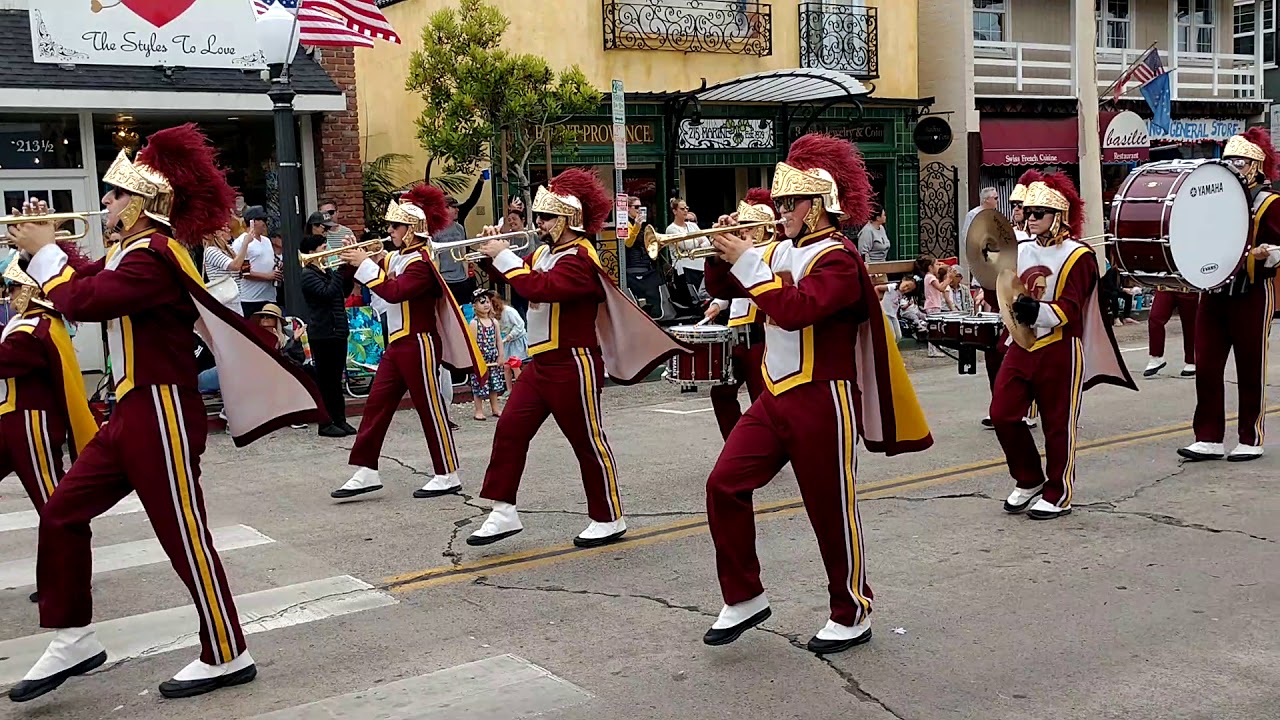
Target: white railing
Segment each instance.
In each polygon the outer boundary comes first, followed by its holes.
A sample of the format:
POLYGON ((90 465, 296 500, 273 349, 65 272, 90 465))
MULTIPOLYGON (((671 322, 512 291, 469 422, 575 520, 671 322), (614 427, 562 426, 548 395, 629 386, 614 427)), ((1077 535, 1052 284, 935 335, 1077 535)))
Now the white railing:
MULTIPOLYGON (((1071 47, 1067 45, 977 41, 975 45, 975 94, 979 96, 1018 96, 1056 98, 1073 98, 1075 81, 1071 47)), ((1263 77, 1256 56, 1219 53, 1172 53, 1159 50, 1162 63, 1171 74, 1172 99, 1177 100, 1256 100, 1263 97, 1263 77)), ((1144 53, 1146 49, 1120 49, 1098 48, 1097 53, 1097 80, 1099 91, 1105 90, 1134 62, 1144 53)), ((1134 83, 1125 97, 1140 97, 1134 83)))

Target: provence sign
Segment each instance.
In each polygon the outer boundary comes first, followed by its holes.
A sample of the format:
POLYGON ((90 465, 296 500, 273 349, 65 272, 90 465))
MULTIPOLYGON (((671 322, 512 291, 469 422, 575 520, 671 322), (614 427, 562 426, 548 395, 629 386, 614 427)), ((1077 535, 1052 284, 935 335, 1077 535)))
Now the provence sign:
POLYGON ((681 121, 679 135, 679 148, 683 150, 748 150, 771 149, 775 146, 773 121, 769 119, 705 119, 698 125, 688 118, 681 121))
POLYGON ((265 59, 258 46, 255 30, 256 17, 250 0, 28 0, 34 61, 44 63, 55 63, 247 69, 265 69, 265 59))

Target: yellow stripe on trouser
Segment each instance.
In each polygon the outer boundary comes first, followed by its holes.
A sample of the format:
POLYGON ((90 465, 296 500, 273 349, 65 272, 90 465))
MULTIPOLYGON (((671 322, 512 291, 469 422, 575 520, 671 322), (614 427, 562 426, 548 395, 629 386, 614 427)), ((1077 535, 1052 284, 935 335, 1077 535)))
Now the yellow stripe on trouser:
POLYGON ((439 367, 434 355, 434 346, 427 334, 420 334, 418 338, 420 350, 422 354, 423 375, 434 425, 447 473, 452 473, 458 471, 458 465, 452 433, 448 425, 448 420, 438 385, 438 373, 439 367))
POLYGON ((622 516, 622 510, 616 478, 616 470, 611 450, 605 441, 600 423, 594 364, 593 360, 587 350, 579 348, 574 350, 575 359, 578 363, 582 380, 583 404, 588 424, 588 430, 606 482, 606 489, 612 513, 612 520, 616 520, 622 516))
POLYGON ((193 578, 208 608, 215 649, 221 656, 220 663, 230 662, 235 656, 232 647, 232 640, 215 587, 216 580, 213 576, 212 563, 205 550, 196 516, 193 493, 194 484, 187 470, 185 442, 180 429, 173 386, 158 387, 162 414, 160 426, 169 446, 172 477, 177 490, 180 507, 179 530, 186 533, 193 561, 193 578))
POLYGON ((1265 313, 1262 323, 1262 346, 1259 412, 1254 428, 1256 444, 1259 448, 1263 445, 1265 430, 1265 418, 1267 403, 1266 399, 1267 377, 1267 367, 1269 351, 1269 338, 1270 328, 1275 312, 1274 278, 1270 278, 1264 281, 1265 305, 1265 313))
POLYGON ((1081 339, 1075 337, 1072 341, 1072 367, 1070 407, 1068 422, 1067 460, 1063 474, 1064 492, 1056 507, 1069 507, 1073 494, 1074 470, 1076 454, 1078 416, 1081 403, 1084 368, 1083 344, 1081 339))
POLYGON ((856 495, 856 448, 857 438, 856 421, 849 381, 833 381, 837 403, 841 469, 842 476, 843 512, 845 523, 847 550, 849 560, 847 585, 851 596, 860 607, 855 620, 861 623, 871 611, 871 601, 862 592, 865 570, 862 554, 862 539, 856 495))
POLYGON ((35 410, 27 411, 28 433, 34 468, 38 474, 44 494, 44 500, 48 500, 55 490, 57 483, 53 470, 53 461, 46 446, 47 433, 42 412, 35 410))

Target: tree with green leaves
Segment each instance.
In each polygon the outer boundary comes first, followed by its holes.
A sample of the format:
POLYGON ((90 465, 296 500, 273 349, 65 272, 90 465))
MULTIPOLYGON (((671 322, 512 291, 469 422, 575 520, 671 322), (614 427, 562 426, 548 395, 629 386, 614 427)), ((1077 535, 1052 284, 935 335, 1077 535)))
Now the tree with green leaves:
POLYGON ((417 121, 419 143, 434 158, 442 158, 452 172, 472 172, 481 161, 489 160, 505 138, 509 172, 514 174, 529 208, 529 161, 549 137, 551 143, 564 139, 552 129, 574 115, 594 112, 601 103, 602 92, 592 87, 578 65, 556 72, 540 56, 510 53, 499 46, 510 21, 496 8, 480 0, 461 0, 459 9, 443 9, 433 14, 422 31, 423 49, 412 53, 406 88, 421 95, 426 106, 417 121))

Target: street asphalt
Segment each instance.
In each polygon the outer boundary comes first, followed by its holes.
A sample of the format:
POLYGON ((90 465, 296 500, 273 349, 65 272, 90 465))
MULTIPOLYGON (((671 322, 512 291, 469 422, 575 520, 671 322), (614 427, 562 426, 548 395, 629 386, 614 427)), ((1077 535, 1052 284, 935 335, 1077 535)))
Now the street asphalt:
MULTIPOLYGON (((705 393, 683 395, 664 383, 606 388, 604 420, 618 464, 629 528, 628 541, 602 549, 576 550, 569 542, 587 523, 583 494, 571 449, 550 422, 531 451, 519 502, 526 531, 491 547, 471 548, 462 541, 481 524, 490 504, 478 496, 496 422, 473 422, 470 407, 454 406, 465 494, 423 501, 410 495, 430 477, 429 456, 413 411, 401 412, 385 441, 382 491, 352 502, 333 501, 328 493, 347 480, 349 439, 319 439, 314 429, 279 432, 242 450, 215 434, 201 464, 210 525, 236 545, 221 554, 244 621, 255 625, 247 642, 260 670, 256 682, 189 700, 162 700, 155 687, 195 657, 193 620, 179 615, 190 600, 165 560, 144 542, 153 536, 142 514, 126 507, 95 522, 95 613, 114 661, 26 705, 0 704, 0 718, 175 720, 202 718, 504 718, 701 720, 715 718, 1062 720, 1078 718, 1272 720, 1280 716, 1280 473, 1280 446, 1256 462, 1181 464, 1174 450, 1189 443, 1195 381, 1177 377, 1177 361, 1156 379, 1137 378, 1140 393, 1102 386, 1084 397, 1074 514, 1048 523, 1002 513, 1000 505, 1011 486, 994 433, 979 425, 990 398, 985 375, 957 376, 954 364, 911 351, 907 361, 937 442, 929 452, 889 458, 861 452, 858 477, 868 574, 875 593, 874 640, 837 656, 815 657, 802 646, 827 620, 826 580, 790 468, 757 495, 759 550, 773 617, 728 647, 707 648, 700 639, 721 606, 705 519, 704 482, 722 446, 705 393)), ((16 477, 0 482, 0 580, 0 676, 6 684, 21 676, 43 646, 27 574, 37 535, 16 477)), ((1138 377, 1146 360, 1144 325, 1119 330, 1125 360, 1138 377)), ((1181 348, 1175 322, 1168 345, 1181 348)))

